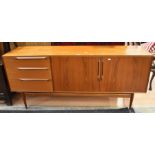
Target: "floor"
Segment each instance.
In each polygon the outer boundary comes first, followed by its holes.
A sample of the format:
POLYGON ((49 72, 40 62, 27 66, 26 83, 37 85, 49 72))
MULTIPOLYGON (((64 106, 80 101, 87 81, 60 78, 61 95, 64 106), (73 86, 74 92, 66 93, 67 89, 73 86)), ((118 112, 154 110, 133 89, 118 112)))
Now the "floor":
MULTIPOLYGON (((27 101, 29 108, 34 109, 82 109, 93 109, 112 108, 120 108, 127 107, 129 104, 129 98, 125 98, 105 97, 53 97, 48 94, 27 94, 27 101)), ((150 113, 155 112, 155 79, 153 82, 153 90, 151 91, 148 90, 147 93, 136 93, 134 98, 133 105, 134 110, 139 113, 143 112, 150 113)), ((2 102, 4 101, 0 101, 0 110, 3 109, 8 109, 6 110, 15 109, 23 109, 25 108, 20 94, 16 94, 13 99, 13 106, 7 106, 2 102)))

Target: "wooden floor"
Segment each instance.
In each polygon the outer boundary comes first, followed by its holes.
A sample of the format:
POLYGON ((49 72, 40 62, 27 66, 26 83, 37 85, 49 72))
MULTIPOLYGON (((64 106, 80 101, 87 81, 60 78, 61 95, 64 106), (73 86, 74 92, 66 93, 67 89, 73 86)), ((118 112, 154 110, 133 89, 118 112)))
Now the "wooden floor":
MULTIPOLYGON (((70 108, 75 109, 84 108, 88 109, 91 108, 116 108, 125 107, 129 105, 129 98, 121 99, 123 98, 103 97, 53 97, 48 94, 28 94, 27 97, 27 101, 30 108, 52 108, 56 109, 65 108, 65 109, 70 108)), ((151 91, 150 92, 149 89, 147 93, 139 93, 141 94, 136 93, 135 96, 133 103, 133 108, 134 108, 136 112, 155 112, 155 79, 153 82, 153 90, 151 91)), ((13 99, 13 106, 7 106, 2 102, 0 102, 0 109, 13 109, 24 108, 23 102, 20 94, 17 94, 13 99)))

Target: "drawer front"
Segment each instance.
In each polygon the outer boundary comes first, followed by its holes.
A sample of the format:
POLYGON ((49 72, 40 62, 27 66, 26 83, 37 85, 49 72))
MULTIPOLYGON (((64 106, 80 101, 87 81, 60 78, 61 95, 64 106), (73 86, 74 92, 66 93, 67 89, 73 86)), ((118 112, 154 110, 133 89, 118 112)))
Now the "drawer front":
POLYGON ((30 68, 32 67, 26 68, 25 67, 21 69, 21 66, 20 69, 18 68, 10 70, 8 70, 9 76, 10 79, 23 78, 46 78, 51 79, 51 73, 50 68, 45 69, 41 69, 37 68, 35 69, 33 68, 34 69, 30 68))
POLYGON ((49 67, 50 62, 50 58, 48 57, 5 57, 4 60, 5 64, 7 64, 7 67, 11 67, 11 69, 14 69, 20 67, 49 67))
POLYGON ((32 80, 28 79, 24 79, 20 78, 22 79, 10 80, 10 83, 11 91, 24 92, 52 92, 53 88, 52 87, 52 81, 47 79, 34 79, 32 80))
POLYGON ((53 89, 52 84, 52 80, 50 64, 50 58, 48 57, 5 57, 4 60, 5 68, 7 73, 8 79, 10 86, 11 90, 14 91, 35 92, 51 92, 53 89))

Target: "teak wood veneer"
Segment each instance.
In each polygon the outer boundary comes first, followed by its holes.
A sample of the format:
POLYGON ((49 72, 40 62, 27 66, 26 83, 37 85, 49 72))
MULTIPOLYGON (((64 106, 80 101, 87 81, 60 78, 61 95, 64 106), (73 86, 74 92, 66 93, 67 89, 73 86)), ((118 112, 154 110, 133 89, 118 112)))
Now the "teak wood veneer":
POLYGON ((130 94, 130 103, 129 108, 131 108, 134 95, 135 92, 146 92, 148 83, 150 70, 153 57, 140 46, 72 46, 38 46, 32 47, 28 47, 19 47, 6 54, 3 55, 3 59, 11 91, 16 92, 22 92, 24 101, 26 107, 27 109, 26 98, 25 93, 38 92, 45 92, 50 93, 54 95, 110 95, 130 94))

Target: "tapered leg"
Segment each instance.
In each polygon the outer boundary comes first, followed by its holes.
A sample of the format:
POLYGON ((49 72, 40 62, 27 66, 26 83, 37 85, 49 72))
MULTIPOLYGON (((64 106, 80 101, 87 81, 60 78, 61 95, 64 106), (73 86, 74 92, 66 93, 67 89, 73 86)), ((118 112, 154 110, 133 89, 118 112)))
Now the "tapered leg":
POLYGON ((26 94, 24 93, 22 93, 23 100, 26 110, 28 108, 26 100, 26 94))
POLYGON ((132 107, 132 105, 134 97, 134 93, 131 93, 130 100, 129 109, 133 108, 132 107))
POLYGON ((151 77, 149 86, 149 90, 152 90, 152 82, 155 76, 155 72, 153 72, 151 77))

